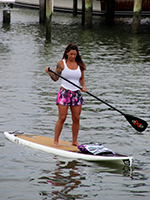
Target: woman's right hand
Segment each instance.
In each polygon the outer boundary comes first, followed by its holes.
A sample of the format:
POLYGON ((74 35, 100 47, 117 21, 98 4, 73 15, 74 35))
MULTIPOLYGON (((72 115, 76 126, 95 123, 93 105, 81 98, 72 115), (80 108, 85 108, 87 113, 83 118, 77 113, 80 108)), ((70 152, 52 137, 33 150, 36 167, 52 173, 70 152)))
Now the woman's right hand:
MULTIPOLYGON (((45 70, 46 73, 49 73, 48 67, 46 67, 45 70)), ((50 69, 51 69, 51 68, 50 67, 50 69)))

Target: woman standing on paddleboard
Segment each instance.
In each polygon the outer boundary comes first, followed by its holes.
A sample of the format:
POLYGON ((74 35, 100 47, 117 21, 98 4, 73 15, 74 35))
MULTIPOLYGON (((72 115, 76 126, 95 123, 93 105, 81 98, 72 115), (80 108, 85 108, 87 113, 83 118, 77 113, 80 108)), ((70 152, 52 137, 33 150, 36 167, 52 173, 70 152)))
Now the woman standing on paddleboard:
MULTIPOLYGON (((79 129, 79 123, 82 106, 84 103, 84 101, 80 90, 75 86, 62 79, 60 89, 58 93, 56 103, 58 106, 59 115, 58 120, 55 126, 54 146, 59 146, 59 137, 61 133, 63 126, 64 123, 66 119, 68 111, 69 106, 71 111, 72 117, 72 145, 74 145, 78 146, 79 144, 77 140, 79 129)), ((88 91, 87 90, 85 83, 84 75, 84 71, 86 67, 79 53, 79 51, 77 45, 73 44, 69 44, 66 48, 64 52, 62 60, 57 63, 56 71, 55 72, 65 78, 77 85, 81 84, 83 93, 84 92, 88 91)), ((50 76, 53 81, 57 81, 59 78, 58 76, 50 71, 48 67, 46 67, 45 70, 50 76)))

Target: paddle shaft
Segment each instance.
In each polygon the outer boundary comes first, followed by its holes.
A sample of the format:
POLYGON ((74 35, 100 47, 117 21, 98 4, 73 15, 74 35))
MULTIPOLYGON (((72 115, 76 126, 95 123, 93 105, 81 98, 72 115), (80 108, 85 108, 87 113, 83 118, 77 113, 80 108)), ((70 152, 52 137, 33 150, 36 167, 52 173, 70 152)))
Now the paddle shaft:
MULTIPOLYGON (((91 93, 87 91, 86 92, 86 93, 100 101, 113 109, 117 111, 123 115, 125 115, 125 114, 116 108, 104 101, 97 97, 91 93)), ((69 80, 63 77, 50 69, 50 68, 49 66, 48 71, 49 71, 53 73, 66 81, 73 85, 81 90, 82 90, 82 88, 69 80)))
MULTIPOLYGON (((116 108, 104 101, 94 95, 87 91, 86 92, 86 93, 93 97, 99 101, 100 101, 110 107, 118 112, 123 115, 126 119, 131 125, 131 126, 137 130, 137 131, 142 132, 147 128, 148 124, 147 122, 141 119, 131 115, 126 114, 116 108)), ((63 79, 73 85, 81 90, 82 90, 82 88, 69 80, 58 74, 50 69, 50 68, 49 66, 48 71, 49 71, 53 73, 59 77, 63 79)))

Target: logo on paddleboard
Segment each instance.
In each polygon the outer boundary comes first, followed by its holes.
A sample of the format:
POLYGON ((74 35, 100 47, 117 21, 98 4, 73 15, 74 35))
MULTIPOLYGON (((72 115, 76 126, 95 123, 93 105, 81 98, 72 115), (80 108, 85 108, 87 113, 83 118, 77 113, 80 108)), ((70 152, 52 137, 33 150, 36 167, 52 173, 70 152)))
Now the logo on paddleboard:
POLYGON ((13 141, 19 144, 19 140, 17 139, 16 139, 13 141))

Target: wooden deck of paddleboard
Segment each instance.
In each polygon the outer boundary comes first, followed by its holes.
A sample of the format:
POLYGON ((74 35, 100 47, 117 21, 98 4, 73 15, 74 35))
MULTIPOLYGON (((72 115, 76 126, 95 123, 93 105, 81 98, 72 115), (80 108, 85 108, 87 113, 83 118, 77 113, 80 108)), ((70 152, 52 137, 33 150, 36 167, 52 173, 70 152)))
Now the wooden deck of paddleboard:
POLYGON ((79 149, 77 147, 72 145, 72 143, 67 141, 59 140, 59 147, 56 147, 52 144, 54 143, 54 139, 49 137, 42 136, 36 135, 24 134, 23 134, 16 136, 16 137, 27 140, 28 141, 43 145, 54 148, 64 150, 76 152, 79 152, 79 149))

